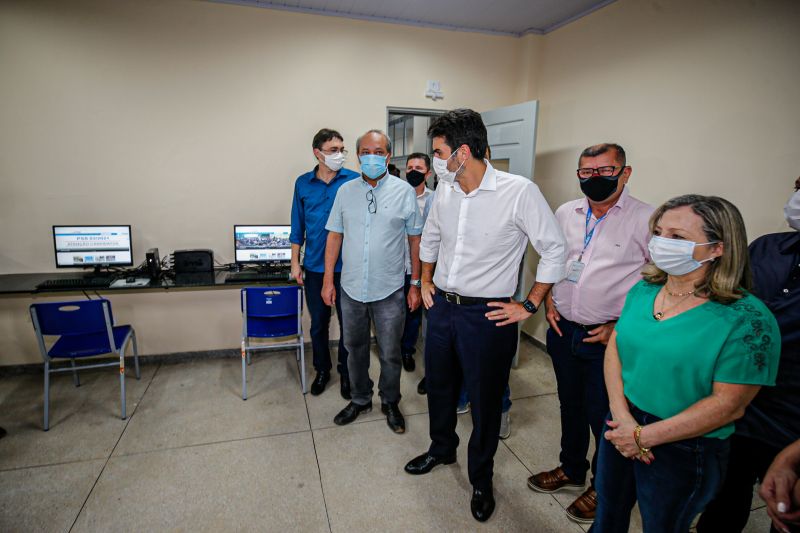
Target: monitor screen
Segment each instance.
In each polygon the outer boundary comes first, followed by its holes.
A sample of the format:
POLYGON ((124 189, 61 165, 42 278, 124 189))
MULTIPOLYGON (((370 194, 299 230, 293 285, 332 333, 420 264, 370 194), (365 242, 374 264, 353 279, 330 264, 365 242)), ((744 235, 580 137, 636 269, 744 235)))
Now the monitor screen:
POLYGON ((57 267, 62 268, 93 267, 98 266, 132 266, 131 226, 126 224, 121 226, 53 226, 53 234, 57 267))
POLYGON ((289 239, 291 226, 287 225, 277 225, 267 226, 235 225, 234 230, 235 258, 236 263, 267 263, 284 262, 288 264, 291 260, 291 244, 289 239))

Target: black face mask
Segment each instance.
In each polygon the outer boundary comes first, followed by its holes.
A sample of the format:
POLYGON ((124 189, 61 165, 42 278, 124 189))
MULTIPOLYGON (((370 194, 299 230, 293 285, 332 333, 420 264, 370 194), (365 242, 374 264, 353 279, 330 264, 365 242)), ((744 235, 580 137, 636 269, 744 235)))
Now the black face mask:
POLYGON ((410 170, 412 171, 407 171, 406 175, 406 179, 412 187, 416 187, 425 181, 425 174, 416 170, 410 170))
POLYGON ((596 202, 601 202, 607 199, 617 190, 619 177, 622 175, 622 170, 618 175, 607 177, 598 176, 584 179, 579 178, 581 190, 588 198, 596 202))

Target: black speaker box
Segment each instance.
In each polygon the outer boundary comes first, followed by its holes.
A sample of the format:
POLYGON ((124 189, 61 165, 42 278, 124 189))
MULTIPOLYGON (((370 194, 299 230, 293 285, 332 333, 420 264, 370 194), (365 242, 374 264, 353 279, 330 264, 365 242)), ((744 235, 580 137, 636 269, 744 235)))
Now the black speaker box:
POLYGON ((213 251, 206 249, 198 249, 196 250, 179 250, 174 252, 173 259, 174 270, 175 274, 202 273, 209 273, 213 272, 213 251))

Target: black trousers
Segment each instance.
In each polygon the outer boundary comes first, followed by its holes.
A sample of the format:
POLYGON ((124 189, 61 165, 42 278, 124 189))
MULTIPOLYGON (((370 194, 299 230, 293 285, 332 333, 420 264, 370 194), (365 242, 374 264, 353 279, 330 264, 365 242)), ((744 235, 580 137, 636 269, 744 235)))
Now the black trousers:
POLYGON ((448 303, 442 296, 435 294, 433 307, 428 310, 425 356, 431 443, 429 453, 437 458, 455 454, 459 439, 456 433, 457 417, 456 412, 462 377, 470 400, 473 428, 468 447, 468 471, 470 483, 476 488, 487 489, 492 487, 493 458, 498 446, 503 396, 517 344, 518 329, 516 324, 500 327, 485 317, 485 313, 493 309, 485 305, 460 305, 448 303))
MULTIPOLYGON (((305 292, 307 305, 311 320, 311 339, 313 355, 313 366, 317 372, 329 372, 332 368, 331 355, 329 347, 329 328, 332 310, 324 302, 321 295, 324 273, 305 271, 305 292)), ((334 273, 334 284, 337 296, 335 305, 339 326, 338 360, 337 371, 343 379, 348 379, 348 368, 347 364, 348 352, 344 345, 344 339, 341 312, 341 297, 342 293, 340 283, 341 273, 334 273)))
MULTIPOLYGON (((697 525, 697 533, 715 533, 722 532, 729 533, 742 532, 750 516, 754 486, 757 481, 761 481, 774 458, 782 450, 760 441, 734 434, 730 439, 731 445, 728 467, 724 482, 717 496, 708 504, 697 525)), ((777 533, 777 529, 771 525, 771 533, 777 533)))

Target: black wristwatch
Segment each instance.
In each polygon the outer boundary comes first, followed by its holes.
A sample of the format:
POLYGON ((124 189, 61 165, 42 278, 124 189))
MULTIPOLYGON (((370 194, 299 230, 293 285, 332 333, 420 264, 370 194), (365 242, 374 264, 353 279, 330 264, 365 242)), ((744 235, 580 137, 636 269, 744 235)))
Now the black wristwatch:
POLYGON ((536 313, 538 309, 536 305, 532 302, 527 299, 522 302, 523 307, 526 311, 532 314, 536 313))

